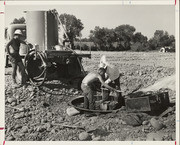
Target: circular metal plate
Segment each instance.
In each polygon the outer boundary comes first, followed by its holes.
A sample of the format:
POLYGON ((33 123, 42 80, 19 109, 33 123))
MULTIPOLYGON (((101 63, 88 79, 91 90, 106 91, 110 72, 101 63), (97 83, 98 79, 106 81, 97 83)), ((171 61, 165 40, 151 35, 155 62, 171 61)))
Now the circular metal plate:
POLYGON ((84 97, 83 96, 79 96, 79 97, 74 98, 70 101, 70 105, 77 109, 77 110, 86 112, 101 113, 110 113, 119 109, 118 107, 116 110, 94 110, 86 109, 82 107, 77 106, 84 102, 84 97))

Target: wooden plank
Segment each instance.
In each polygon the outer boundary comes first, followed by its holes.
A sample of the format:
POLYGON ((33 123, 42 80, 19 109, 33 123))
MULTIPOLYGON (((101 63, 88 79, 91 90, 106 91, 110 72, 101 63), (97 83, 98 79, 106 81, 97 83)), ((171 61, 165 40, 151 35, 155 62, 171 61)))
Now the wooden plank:
POLYGON ((76 56, 79 57, 86 57, 91 58, 91 54, 75 54, 71 51, 60 51, 54 50, 56 51, 52 50, 50 51, 46 51, 44 52, 48 55, 47 56, 53 57, 51 56, 65 56, 72 57, 70 56, 74 57, 76 56))

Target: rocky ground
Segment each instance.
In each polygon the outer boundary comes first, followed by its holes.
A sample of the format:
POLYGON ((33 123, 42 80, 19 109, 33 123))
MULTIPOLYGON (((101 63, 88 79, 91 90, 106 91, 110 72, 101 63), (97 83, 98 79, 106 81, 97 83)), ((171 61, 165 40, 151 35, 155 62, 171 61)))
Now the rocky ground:
MULTIPOLYGON (((103 140, 108 141, 134 141, 157 140, 164 140, 168 141, 175 140, 175 129, 176 131, 175 122, 175 91, 167 88, 169 95, 171 106, 168 106, 167 113, 161 116, 150 114, 146 112, 132 113, 128 113, 125 107, 123 107, 116 112, 105 114, 91 113, 81 113, 74 116, 69 116, 66 111, 70 107, 69 102, 72 98, 79 96, 82 92, 73 88, 68 83, 63 84, 60 80, 47 81, 42 87, 36 88, 30 85, 26 88, 12 89, 11 72, 11 68, 6 68, 5 77, 5 136, 8 141, 14 140, 17 141, 66 141, 89 140, 99 141, 103 140)), ((117 66, 121 73, 121 88, 123 92, 123 96, 125 96, 138 88, 140 89, 151 85, 160 79, 171 75, 175 73, 175 53, 161 53, 153 52, 149 53, 139 52, 92 52, 92 59, 83 59, 83 65, 86 71, 96 71, 101 55, 106 54, 109 62, 117 66)))

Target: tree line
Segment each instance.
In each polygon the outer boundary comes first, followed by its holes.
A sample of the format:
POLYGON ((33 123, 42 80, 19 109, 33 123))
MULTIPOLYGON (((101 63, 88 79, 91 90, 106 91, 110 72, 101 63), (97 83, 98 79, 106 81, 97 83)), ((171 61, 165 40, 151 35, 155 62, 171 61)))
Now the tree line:
MULTIPOLYGON (((136 30, 134 26, 128 25, 121 25, 113 29, 104 28, 104 27, 101 28, 98 26, 95 27, 93 31, 91 29, 89 39, 85 38, 86 39, 82 39, 82 42, 92 42, 95 44, 92 46, 93 50, 110 51, 145 51, 158 50, 162 47, 166 47, 167 46, 171 47, 172 51, 175 51, 175 39, 174 35, 169 35, 167 31, 161 30, 156 30, 153 37, 149 39, 140 32, 136 32, 136 30)), ((85 43, 83 43, 85 48, 88 49, 88 48, 85 43)))
MULTIPOLYGON (((65 26, 69 40, 72 44, 72 48, 75 49, 88 50, 90 49, 96 51, 100 51, 98 50, 105 51, 145 51, 158 50, 162 47, 169 46, 174 52, 175 50, 175 39, 174 35, 169 35, 167 31, 161 30, 156 30, 153 37, 149 39, 140 32, 136 32, 136 28, 133 26, 126 24, 120 25, 116 27, 111 29, 97 26, 92 30, 90 32, 89 38, 85 38, 81 39, 81 32, 84 28, 83 24, 80 19, 76 18, 74 15, 70 15, 65 13, 60 15, 60 19, 63 25, 65 25, 65 26), (74 42, 76 42, 75 44, 74 46, 74 42)), ((12 23, 25 23, 25 21, 24 17, 19 18, 19 19, 15 18, 12 23)))

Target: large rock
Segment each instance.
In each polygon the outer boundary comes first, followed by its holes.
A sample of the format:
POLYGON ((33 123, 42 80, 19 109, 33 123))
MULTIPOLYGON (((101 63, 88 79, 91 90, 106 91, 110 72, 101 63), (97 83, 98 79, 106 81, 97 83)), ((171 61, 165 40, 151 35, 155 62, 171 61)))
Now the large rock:
POLYGON ((66 111, 69 116, 71 116, 76 115, 80 113, 80 111, 79 111, 73 107, 69 108, 68 107, 66 111))
POLYGON ((46 117, 45 119, 41 119, 41 123, 46 123, 47 121, 46 117))
POLYGON ((126 115, 122 120, 126 122, 125 123, 128 125, 134 126, 138 126, 142 125, 142 121, 140 117, 138 115, 134 114, 130 114, 126 115))
POLYGON ((45 127, 47 131, 51 131, 52 125, 51 123, 49 123, 45 124, 44 128, 45 127))
POLYGON ((22 113, 15 114, 14 117, 16 119, 22 118, 26 116, 25 115, 24 112, 20 112, 22 113))
POLYGON ((38 127, 37 127, 36 131, 38 132, 42 132, 46 130, 45 126, 40 126, 38 127))
POLYGON ((14 126, 15 131, 16 130, 22 128, 22 127, 23 126, 18 124, 14 126))
POLYGON ((97 116, 93 116, 95 117, 92 117, 89 119, 91 124, 93 124, 97 122, 97 116))
POLYGON ((146 141, 162 141, 164 136, 166 135, 163 133, 150 133, 148 134, 147 135, 146 141))
POLYGON ((91 139, 89 134, 87 132, 83 132, 79 134, 79 139, 82 141, 86 141, 91 139))
POLYGON ((151 125, 157 130, 159 130, 163 128, 164 126, 164 125, 154 118, 153 117, 150 121, 151 125))
POLYGON ((6 141, 12 141, 16 139, 12 136, 8 136, 6 139, 6 141))
POLYGON ((11 106, 16 106, 17 104, 17 102, 13 102, 12 101, 11 106))
POLYGON ((23 108, 19 108, 18 111, 21 112, 25 111, 26 109, 22 107, 23 108))
POLYGON ((60 117, 56 119, 58 123, 59 122, 61 122, 65 119, 62 117, 60 117))
POLYGON ((27 126, 23 126, 21 130, 21 132, 26 133, 28 132, 28 127, 27 126))
POLYGON ((14 102, 17 102, 17 99, 13 97, 12 98, 8 98, 7 100, 10 104, 14 102))
POLYGON ((144 121, 143 120, 142 125, 148 125, 149 123, 149 121, 144 121))

